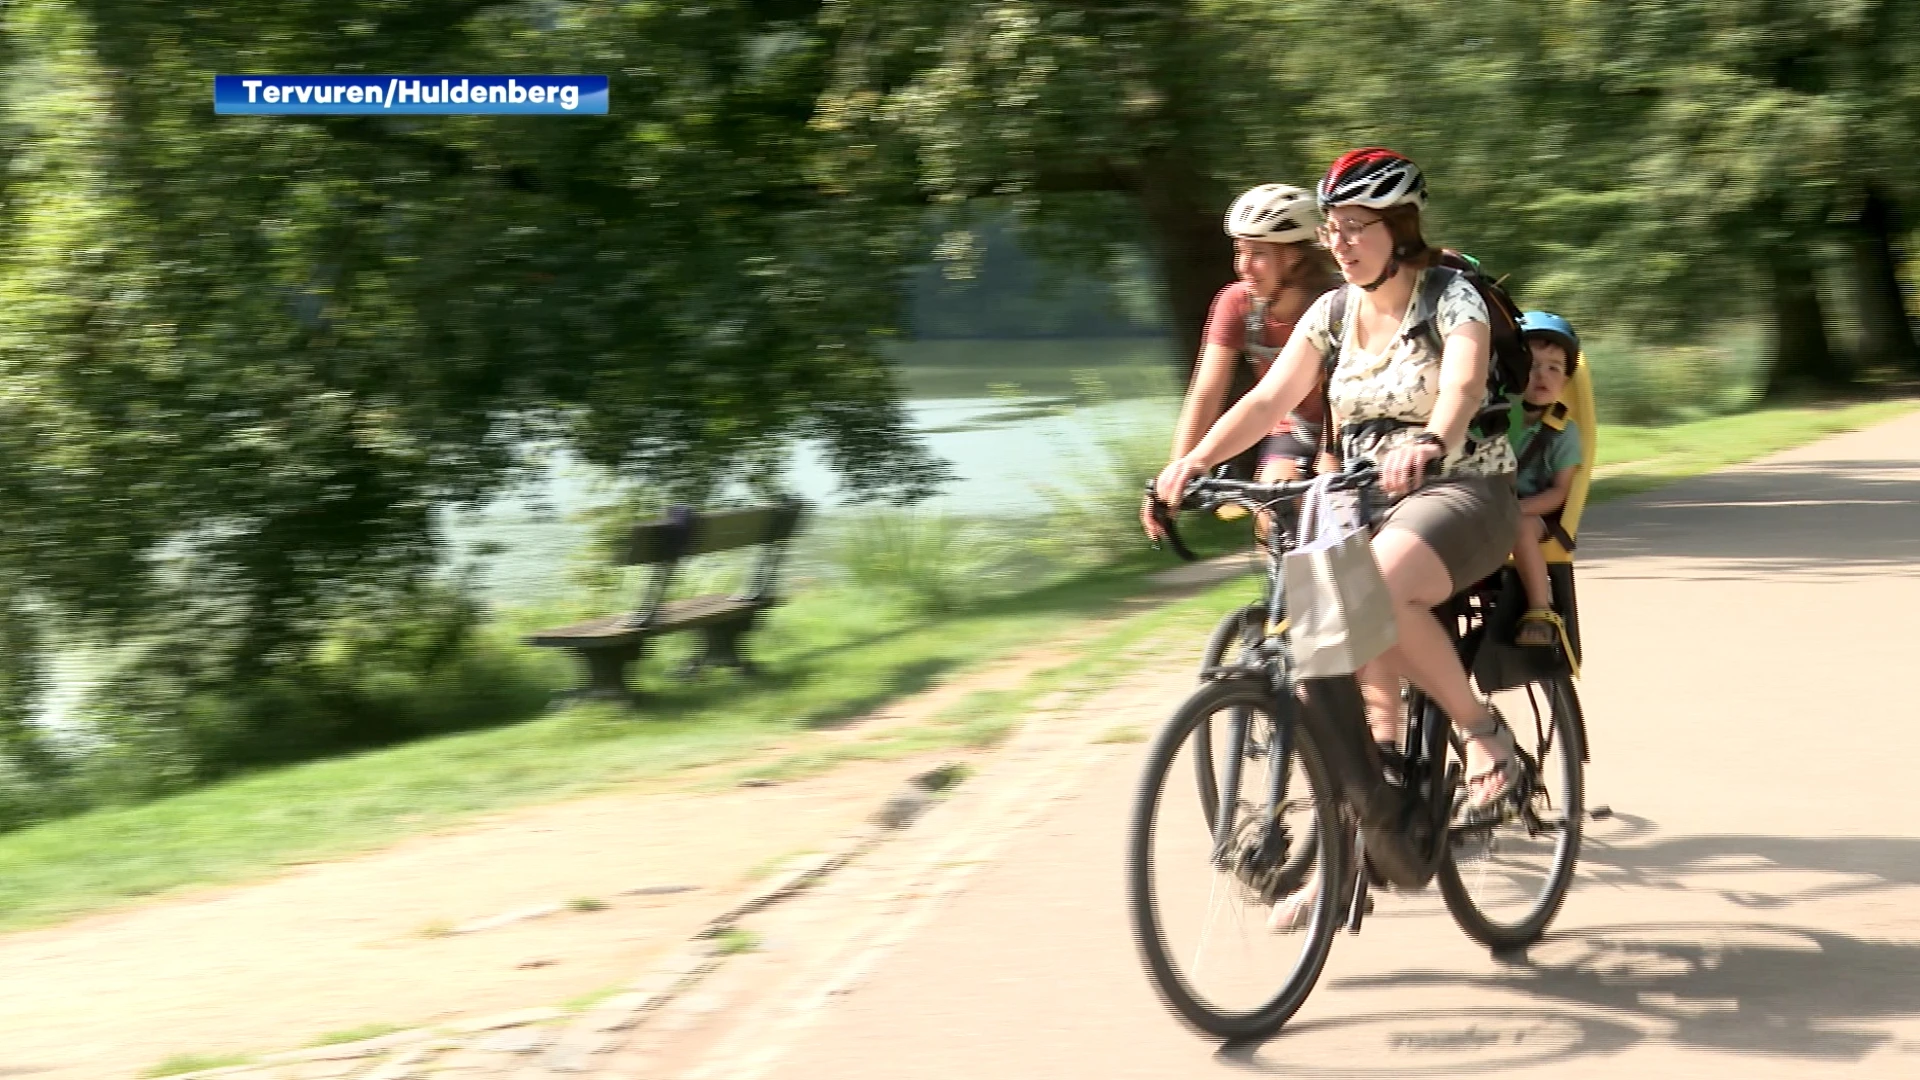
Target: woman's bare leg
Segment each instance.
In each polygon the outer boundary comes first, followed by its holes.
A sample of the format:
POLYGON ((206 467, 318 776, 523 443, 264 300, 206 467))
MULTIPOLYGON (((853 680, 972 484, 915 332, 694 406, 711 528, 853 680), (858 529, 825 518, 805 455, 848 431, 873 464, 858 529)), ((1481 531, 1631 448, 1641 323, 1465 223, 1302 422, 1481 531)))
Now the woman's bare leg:
POLYGON ((1471 734, 1487 727, 1488 711, 1474 696, 1465 671, 1446 632, 1431 610, 1454 594, 1454 586, 1444 564, 1433 550, 1413 532, 1388 526, 1374 538, 1374 549, 1397 612, 1398 643, 1382 657, 1437 703, 1466 740, 1469 749, 1480 761, 1468 764, 1468 775, 1478 774, 1504 747, 1487 736, 1471 734))
POLYGON ((1403 676, 1394 659, 1394 649, 1363 666, 1356 675, 1364 702, 1370 730, 1375 743, 1397 746, 1401 745, 1404 722, 1402 691, 1403 676))

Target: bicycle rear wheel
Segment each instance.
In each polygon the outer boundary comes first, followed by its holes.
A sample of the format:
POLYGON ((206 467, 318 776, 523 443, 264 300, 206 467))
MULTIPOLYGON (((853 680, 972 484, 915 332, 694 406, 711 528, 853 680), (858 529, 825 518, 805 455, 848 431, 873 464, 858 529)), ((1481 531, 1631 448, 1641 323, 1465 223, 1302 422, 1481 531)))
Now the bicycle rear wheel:
POLYGON ((1572 884, 1581 842, 1584 817, 1583 725, 1577 693, 1570 676, 1562 673, 1490 696, 1514 731, 1517 745, 1533 767, 1529 793, 1517 813, 1496 825, 1451 828, 1447 850, 1437 874, 1443 898, 1455 921, 1470 938, 1494 949, 1516 948, 1538 941, 1559 911, 1572 884))
POLYGON ((1151 745, 1129 828, 1127 883, 1130 921, 1149 976, 1163 1000, 1186 1024, 1207 1035, 1233 1039, 1263 1037, 1277 1031, 1303 1003, 1317 981, 1342 918, 1336 899, 1349 865, 1340 813, 1315 814, 1311 808, 1338 806, 1331 778, 1305 725, 1289 717, 1285 737, 1275 740, 1276 702, 1261 683, 1250 679, 1210 682, 1184 703, 1151 745), (1238 755, 1245 764, 1227 831, 1229 842, 1216 856, 1214 836, 1194 783, 1203 773, 1182 759, 1195 756, 1197 739, 1213 737, 1219 758, 1238 755), (1307 926, 1287 933, 1270 930, 1267 921, 1275 899, 1311 889, 1307 926), (1277 816, 1267 813, 1275 768, 1285 768, 1286 797, 1277 816), (1315 856, 1303 866, 1288 858, 1294 843, 1311 839, 1315 856), (1253 731, 1254 753, 1227 743, 1235 729, 1253 731), (1279 825, 1288 843, 1269 842, 1279 825), (1284 761, 1276 762, 1276 745, 1286 746, 1284 761))
POLYGON ((1204 649, 1201 664, 1201 672, 1229 663, 1236 663, 1248 658, 1253 647, 1257 645, 1264 633, 1266 617, 1265 603, 1254 602, 1228 612, 1215 626, 1204 649))

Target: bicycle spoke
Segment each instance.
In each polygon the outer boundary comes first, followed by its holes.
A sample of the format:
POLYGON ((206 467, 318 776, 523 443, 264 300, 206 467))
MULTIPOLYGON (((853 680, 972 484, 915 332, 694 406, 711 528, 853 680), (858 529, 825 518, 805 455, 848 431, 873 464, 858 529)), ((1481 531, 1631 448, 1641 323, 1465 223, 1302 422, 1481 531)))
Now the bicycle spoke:
POLYGON ((1313 770, 1303 765, 1300 739, 1281 761, 1272 734, 1271 700, 1257 686, 1205 687, 1155 744, 1137 806, 1128 862, 1137 935, 1156 987, 1185 1019, 1209 1033, 1232 1037, 1275 1027, 1300 1004, 1323 964, 1333 928, 1314 925, 1303 931, 1273 932, 1267 928, 1271 908, 1288 881, 1303 879, 1319 860, 1298 867, 1287 858, 1320 851, 1324 833, 1314 809, 1330 781, 1315 756, 1313 770), (1208 773, 1193 765, 1199 732, 1207 733, 1216 770, 1234 761, 1243 767, 1237 799, 1222 791, 1213 815, 1197 787, 1208 773), (1277 819, 1267 803, 1279 787, 1270 771, 1278 766, 1291 772, 1277 819), (1283 828, 1290 842, 1282 849, 1274 831, 1283 828), (1228 721, 1236 709, 1246 718, 1240 725, 1228 721), (1243 734, 1240 745, 1230 745, 1235 727, 1243 734))

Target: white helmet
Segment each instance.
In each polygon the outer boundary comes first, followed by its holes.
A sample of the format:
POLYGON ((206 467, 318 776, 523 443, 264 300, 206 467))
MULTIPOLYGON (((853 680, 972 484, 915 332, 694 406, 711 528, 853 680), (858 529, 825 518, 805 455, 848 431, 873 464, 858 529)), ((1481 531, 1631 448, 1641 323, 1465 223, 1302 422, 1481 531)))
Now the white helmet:
POLYGON ((1305 190, 1282 184, 1265 184, 1247 191, 1234 202, 1225 219, 1225 231, 1234 238, 1277 243, 1304 242, 1314 236, 1318 221, 1313 196, 1305 190))

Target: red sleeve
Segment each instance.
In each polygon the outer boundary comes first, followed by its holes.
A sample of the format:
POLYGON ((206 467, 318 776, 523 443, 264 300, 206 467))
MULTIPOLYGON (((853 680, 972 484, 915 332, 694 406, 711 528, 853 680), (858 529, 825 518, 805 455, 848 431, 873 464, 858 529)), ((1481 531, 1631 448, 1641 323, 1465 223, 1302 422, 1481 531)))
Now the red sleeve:
POLYGON ((1236 282, 1225 287, 1217 294, 1210 311, 1203 337, 1204 344, 1221 346, 1237 351, 1243 347, 1246 320, 1250 304, 1250 289, 1242 282, 1236 282))

